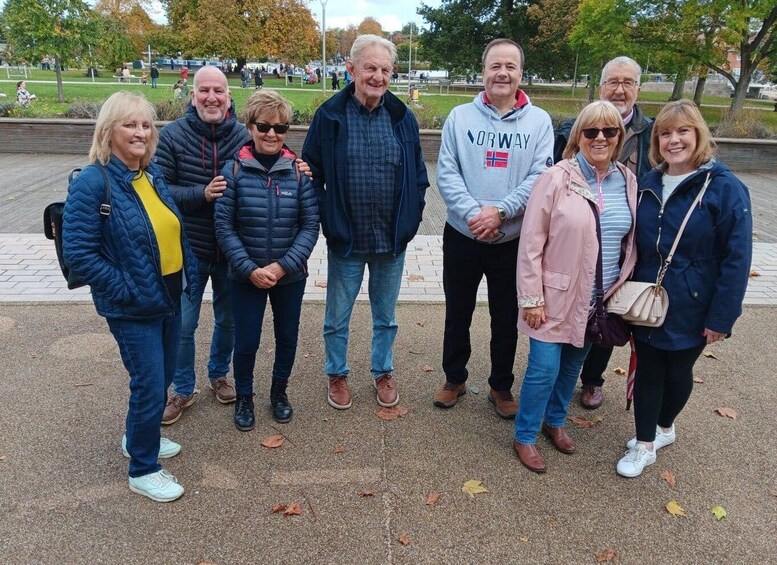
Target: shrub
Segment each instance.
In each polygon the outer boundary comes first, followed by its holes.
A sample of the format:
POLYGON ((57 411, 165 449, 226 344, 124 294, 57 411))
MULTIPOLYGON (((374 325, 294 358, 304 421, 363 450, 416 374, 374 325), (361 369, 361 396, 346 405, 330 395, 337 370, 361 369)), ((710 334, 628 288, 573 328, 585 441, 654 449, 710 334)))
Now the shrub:
POLYGON ((774 139, 776 137, 762 121, 757 117, 758 111, 743 111, 735 119, 726 118, 711 131, 715 137, 726 138, 770 139, 774 139))
POLYGON ((172 121, 184 117, 188 103, 188 99, 180 98, 175 98, 173 99, 154 102, 155 111, 157 115, 157 119, 161 121, 172 121))
POLYGON ((101 105, 100 103, 82 101, 78 101, 69 106, 65 113, 65 118, 78 119, 97 119, 101 105))
POLYGON ((425 107, 421 105, 411 105, 410 108, 417 120, 421 129, 441 129, 444 123, 445 118, 436 114, 432 108, 425 107))
POLYGON ((0 117, 14 117, 14 113, 13 111, 16 106, 16 103, 7 103, 3 104, 0 104, 0 117))

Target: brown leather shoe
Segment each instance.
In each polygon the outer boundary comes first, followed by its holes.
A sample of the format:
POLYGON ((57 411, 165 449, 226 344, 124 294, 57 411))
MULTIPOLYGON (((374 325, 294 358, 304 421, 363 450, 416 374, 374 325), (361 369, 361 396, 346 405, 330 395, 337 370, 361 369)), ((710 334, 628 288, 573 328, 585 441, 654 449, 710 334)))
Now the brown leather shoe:
POLYGON ((442 408, 449 408, 454 406, 457 402, 459 397, 466 393, 466 384, 462 383, 458 384, 450 382, 446 380, 442 387, 435 394, 433 402, 435 406, 442 408))
POLYGON ((352 404, 352 396, 347 381, 347 375, 340 375, 328 378, 328 394, 327 401, 330 406, 339 410, 349 409, 352 404))
POLYGON ((177 422, 180 418, 184 410, 194 403, 194 395, 186 397, 175 394, 169 397, 169 398, 163 414, 162 423, 164 425, 169 425, 177 422))
POLYGON ((537 450, 535 445, 522 444, 518 442, 514 442, 514 449, 521 463, 530 470, 536 473, 545 473, 547 469, 544 459, 537 450))
POLYGON ((566 454, 572 454, 576 451, 576 447, 574 441, 568 434, 565 427, 554 428, 543 423, 542 428, 543 433, 547 436, 558 450, 566 454))
POLYGON ((603 391, 601 386, 583 385, 580 398, 580 402, 583 407, 587 409, 596 409, 603 403, 603 391))
POLYGON ((209 385, 214 392, 217 400, 223 404, 230 404, 236 402, 236 391, 233 383, 225 376, 216 379, 210 380, 209 385))
POLYGON ((374 385, 377 391, 376 397, 379 405, 383 407, 393 407, 399 403, 399 398, 395 380, 391 373, 386 373, 377 379, 373 379, 374 385))
POLYGON ((497 391, 493 389, 490 389, 488 397, 489 401, 494 404, 496 413, 503 418, 515 418, 517 411, 517 402, 510 391, 497 391))

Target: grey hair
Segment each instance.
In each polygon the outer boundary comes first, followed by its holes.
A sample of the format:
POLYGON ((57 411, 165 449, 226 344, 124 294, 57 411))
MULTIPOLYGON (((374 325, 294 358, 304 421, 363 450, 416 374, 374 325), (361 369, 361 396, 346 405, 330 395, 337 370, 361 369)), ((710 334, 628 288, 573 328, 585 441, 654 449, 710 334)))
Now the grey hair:
POLYGON ((357 37, 352 45, 350 53, 350 57, 352 61, 359 61, 363 50, 369 47, 374 46, 382 47, 388 51, 391 57, 392 62, 396 62, 397 54, 396 46, 390 41, 382 37, 372 34, 365 34, 357 37))
POLYGON ((636 84, 640 86, 640 82, 642 70, 639 64, 632 58, 625 56, 619 56, 606 63, 602 70, 600 80, 600 85, 604 84, 606 75, 613 67, 628 66, 632 68, 636 75, 636 84))

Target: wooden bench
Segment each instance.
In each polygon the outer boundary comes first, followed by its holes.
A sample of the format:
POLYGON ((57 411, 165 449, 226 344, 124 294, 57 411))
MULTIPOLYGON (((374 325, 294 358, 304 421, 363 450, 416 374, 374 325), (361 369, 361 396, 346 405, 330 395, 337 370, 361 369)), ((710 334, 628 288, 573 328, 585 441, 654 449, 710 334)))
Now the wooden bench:
POLYGON ((122 75, 114 75, 114 77, 118 83, 120 83, 125 82, 130 83, 134 80, 136 80, 139 84, 141 80, 141 76, 130 75, 126 76, 122 75))

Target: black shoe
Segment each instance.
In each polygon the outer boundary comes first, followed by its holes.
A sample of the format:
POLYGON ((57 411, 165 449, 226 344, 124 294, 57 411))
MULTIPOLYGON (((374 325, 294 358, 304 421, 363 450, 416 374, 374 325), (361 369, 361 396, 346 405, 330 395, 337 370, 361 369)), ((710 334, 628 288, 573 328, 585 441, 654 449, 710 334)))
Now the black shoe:
POLYGON ((254 410, 253 395, 243 396, 238 394, 235 406, 234 422, 237 429, 241 431, 250 431, 254 429, 255 423, 254 410))
POLYGON ((272 409, 272 415, 274 420, 279 423, 285 423, 289 422, 293 414, 293 410, 286 393, 286 383, 281 383, 274 380, 271 387, 270 402, 272 409))

